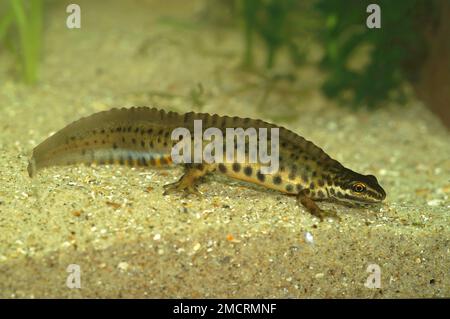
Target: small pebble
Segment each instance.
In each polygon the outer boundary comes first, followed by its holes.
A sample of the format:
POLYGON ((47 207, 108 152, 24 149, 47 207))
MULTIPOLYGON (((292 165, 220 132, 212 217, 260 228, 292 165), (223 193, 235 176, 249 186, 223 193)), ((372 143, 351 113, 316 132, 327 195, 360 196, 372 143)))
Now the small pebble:
POLYGON ((82 211, 78 210, 79 211, 73 211, 72 214, 73 216, 77 217, 81 216, 82 211))
POLYGON ((128 269, 129 265, 127 262, 120 262, 117 267, 118 269, 122 271, 126 271, 128 269))
POLYGON ((428 200, 427 205, 432 206, 439 206, 441 204, 441 200, 437 199, 434 199, 429 201, 428 200))
POLYGON ((306 232, 305 235, 305 241, 310 244, 313 244, 314 243, 314 239, 312 234, 310 232, 306 232))

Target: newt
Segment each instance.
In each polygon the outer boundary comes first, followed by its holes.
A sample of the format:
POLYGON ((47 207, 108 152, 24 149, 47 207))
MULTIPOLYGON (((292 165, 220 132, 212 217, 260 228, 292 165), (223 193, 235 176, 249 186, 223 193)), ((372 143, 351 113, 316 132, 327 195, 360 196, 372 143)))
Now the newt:
POLYGON ((135 107, 102 111, 76 121, 57 132, 34 148, 28 167, 29 176, 33 177, 37 171, 43 168, 56 165, 93 164, 117 164, 138 167, 157 167, 173 165, 171 150, 178 141, 172 140, 171 133, 175 128, 182 127, 192 131, 194 126, 194 120, 202 120, 204 130, 210 127, 216 127, 223 131, 227 128, 279 128, 279 168, 276 172, 261 174, 261 163, 239 162, 229 162, 184 164, 185 172, 178 181, 164 186, 166 195, 175 192, 182 192, 199 194, 197 187, 202 177, 215 171, 232 178, 252 183, 290 195, 295 195, 300 203, 313 215, 321 219, 325 217, 339 218, 334 212, 322 210, 315 201, 328 200, 351 206, 367 206, 382 202, 387 195, 374 175, 363 175, 345 167, 325 153, 321 148, 292 131, 261 120, 191 112, 183 114, 145 107, 135 107))

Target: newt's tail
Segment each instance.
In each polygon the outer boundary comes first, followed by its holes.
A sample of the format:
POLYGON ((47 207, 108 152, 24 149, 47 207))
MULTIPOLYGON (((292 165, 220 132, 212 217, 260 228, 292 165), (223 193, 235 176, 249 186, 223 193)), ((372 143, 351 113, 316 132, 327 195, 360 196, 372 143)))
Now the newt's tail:
POLYGON ((51 166, 81 164, 116 164, 132 166, 166 166, 172 163, 170 152, 172 145, 169 134, 173 127, 180 126, 183 117, 173 112, 166 112, 151 108, 142 107, 127 109, 114 109, 97 113, 74 122, 49 137, 33 149, 32 155, 27 168, 29 176, 33 178, 40 169, 51 166))

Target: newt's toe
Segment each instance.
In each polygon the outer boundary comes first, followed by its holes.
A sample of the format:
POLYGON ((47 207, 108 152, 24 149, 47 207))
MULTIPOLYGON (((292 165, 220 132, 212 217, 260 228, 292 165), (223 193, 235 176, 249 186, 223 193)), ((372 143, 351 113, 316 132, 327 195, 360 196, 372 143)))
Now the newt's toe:
POLYGON ((164 190, 163 195, 167 195, 177 193, 181 193, 185 197, 192 194, 200 197, 202 195, 194 185, 187 184, 182 181, 178 181, 178 182, 167 184, 163 186, 164 190))

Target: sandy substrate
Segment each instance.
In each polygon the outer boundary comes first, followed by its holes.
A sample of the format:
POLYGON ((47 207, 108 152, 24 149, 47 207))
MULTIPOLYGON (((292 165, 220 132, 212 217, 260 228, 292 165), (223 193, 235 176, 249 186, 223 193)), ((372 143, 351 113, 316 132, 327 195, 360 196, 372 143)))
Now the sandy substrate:
POLYGON ((238 70, 242 52, 240 35, 229 29, 209 27, 197 22, 203 17, 201 7, 172 2, 172 6, 146 2, 130 1, 125 8, 112 1, 107 8, 102 1, 79 1, 82 9, 82 30, 65 29, 65 7, 58 3, 47 12, 41 85, 29 88, 11 78, 12 57, 0 51, 0 297, 294 297, 450 297, 449 261, 450 223, 450 135, 418 101, 410 101, 405 105, 390 105, 378 111, 353 113, 324 99, 317 87, 321 78, 313 68, 298 70, 296 83, 279 82, 261 106, 266 83, 259 76, 238 70), (31 149, 52 133, 82 116, 115 106, 149 105, 182 112, 192 110, 265 119, 290 128, 323 148, 333 157, 358 172, 376 175, 389 196, 383 206, 371 209, 354 209, 327 203, 319 205, 337 210, 342 222, 320 222, 298 206, 294 198, 218 176, 210 176, 200 188, 202 199, 162 195, 162 186, 177 179, 182 172, 180 168, 165 170, 146 170, 115 167, 63 167, 47 169, 32 180, 27 175, 26 166, 31 149), (81 289, 71 289, 66 286, 69 264, 79 264, 81 272, 81 289), (377 264, 381 271, 381 288, 373 289, 363 286, 369 276, 367 266, 377 264))

